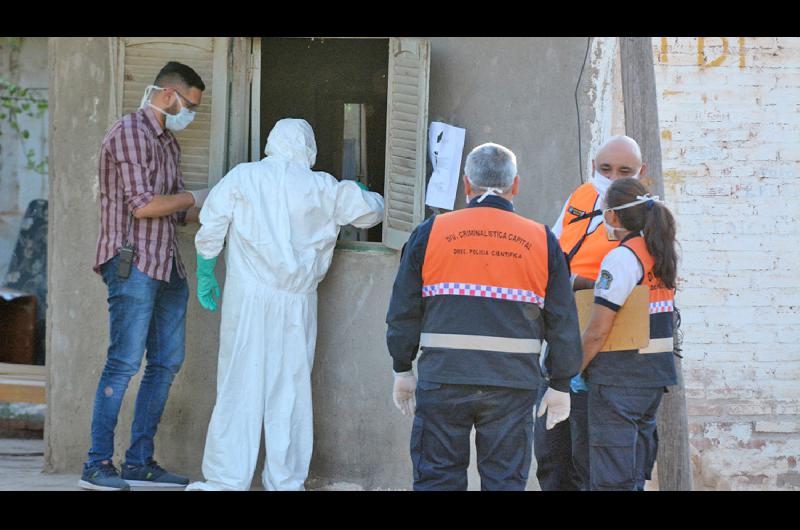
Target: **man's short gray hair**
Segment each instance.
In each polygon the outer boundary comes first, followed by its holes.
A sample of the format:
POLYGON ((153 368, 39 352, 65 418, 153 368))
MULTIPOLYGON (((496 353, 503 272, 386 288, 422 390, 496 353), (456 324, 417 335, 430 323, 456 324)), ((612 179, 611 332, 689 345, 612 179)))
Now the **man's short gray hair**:
POLYGON ((517 172, 516 158, 513 152, 506 147, 493 143, 485 143, 476 147, 468 154, 465 165, 465 173, 473 186, 484 189, 491 188, 498 188, 507 191, 512 185, 517 172))

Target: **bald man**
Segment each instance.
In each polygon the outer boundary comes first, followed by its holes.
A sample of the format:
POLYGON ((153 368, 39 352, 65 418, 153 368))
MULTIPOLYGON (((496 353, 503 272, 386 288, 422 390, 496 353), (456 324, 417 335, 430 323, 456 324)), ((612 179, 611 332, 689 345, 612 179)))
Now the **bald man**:
MULTIPOLYGON (((552 229, 566 255, 570 270, 573 290, 593 288, 599 272, 601 261, 610 250, 617 246, 619 242, 609 241, 602 225, 602 203, 606 191, 614 180, 627 177, 640 178, 646 175, 647 166, 643 163, 639 145, 631 137, 620 135, 611 138, 601 146, 592 162, 593 175, 590 181, 579 186, 567 199, 559 217, 552 229)), ((586 387, 580 374, 571 381, 571 410, 569 421, 561 422, 548 431, 542 418, 537 418, 534 433, 534 451, 537 462, 537 477, 543 491, 569 491, 588 490, 589 480, 587 402, 586 387)), ((546 351, 542 361, 544 372, 549 373, 549 364, 546 351)))

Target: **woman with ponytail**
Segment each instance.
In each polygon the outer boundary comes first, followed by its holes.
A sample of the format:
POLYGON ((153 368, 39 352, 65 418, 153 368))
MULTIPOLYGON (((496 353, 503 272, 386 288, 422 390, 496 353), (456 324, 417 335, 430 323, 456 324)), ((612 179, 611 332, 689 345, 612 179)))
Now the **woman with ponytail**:
POLYGON ((604 221, 608 239, 620 242, 603 260, 594 291, 595 297, 589 324, 582 337, 584 358, 581 370, 590 387, 588 404, 590 485, 591 490, 643 490, 645 481, 649 479, 657 454, 656 414, 666 387, 677 383, 673 354, 673 314, 677 264, 674 217, 657 197, 652 197, 640 180, 624 178, 613 182, 605 195, 604 221), (617 313, 636 285, 647 285, 649 289, 650 342, 646 348, 639 350, 601 351, 613 325, 617 313))

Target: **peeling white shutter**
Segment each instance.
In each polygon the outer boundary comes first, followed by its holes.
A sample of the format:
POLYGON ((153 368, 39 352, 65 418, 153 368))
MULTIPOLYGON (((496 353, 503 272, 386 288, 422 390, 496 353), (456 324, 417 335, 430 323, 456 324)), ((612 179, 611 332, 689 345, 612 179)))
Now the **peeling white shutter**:
POLYGON ((176 134, 181 150, 181 168, 186 189, 195 189, 207 187, 217 182, 224 175, 226 136, 227 79, 227 54, 229 42, 227 38, 120 38, 119 77, 117 89, 121 94, 119 114, 123 115, 137 110, 146 87, 153 83, 158 72, 168 61, 176 61, 188 65, 198 73, 206 87, 194 120, 187 128, 176 134))
POLYGON ((399 250, 407 240, 411 232, 424 218, 424 206, 427 141, 429 58, 430 43, 426 40, 407 38, 391 38, 389 50, 389 63, 385 175, 385 214, 383 226, 383 245, 399 250))

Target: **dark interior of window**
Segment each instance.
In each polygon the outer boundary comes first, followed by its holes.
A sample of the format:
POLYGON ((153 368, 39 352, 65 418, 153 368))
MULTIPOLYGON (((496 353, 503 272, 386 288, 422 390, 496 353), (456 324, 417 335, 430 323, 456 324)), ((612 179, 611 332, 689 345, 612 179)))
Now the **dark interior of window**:
MULTIPOLYGON (((312 39, 263 37, 262 43, 261 74, 261 153, 275 121, 284 118, 303 118, 314 128, 318 152, 314 170, 327 172, 339 179, 359 179, 374 192, 384 194, 385 149, 388 73, 388 39, 312 39)), ((382 224, 367 230, 358 230, 351 226, 343 227, 339 240, 364 241, 382 241, 382 224)))

